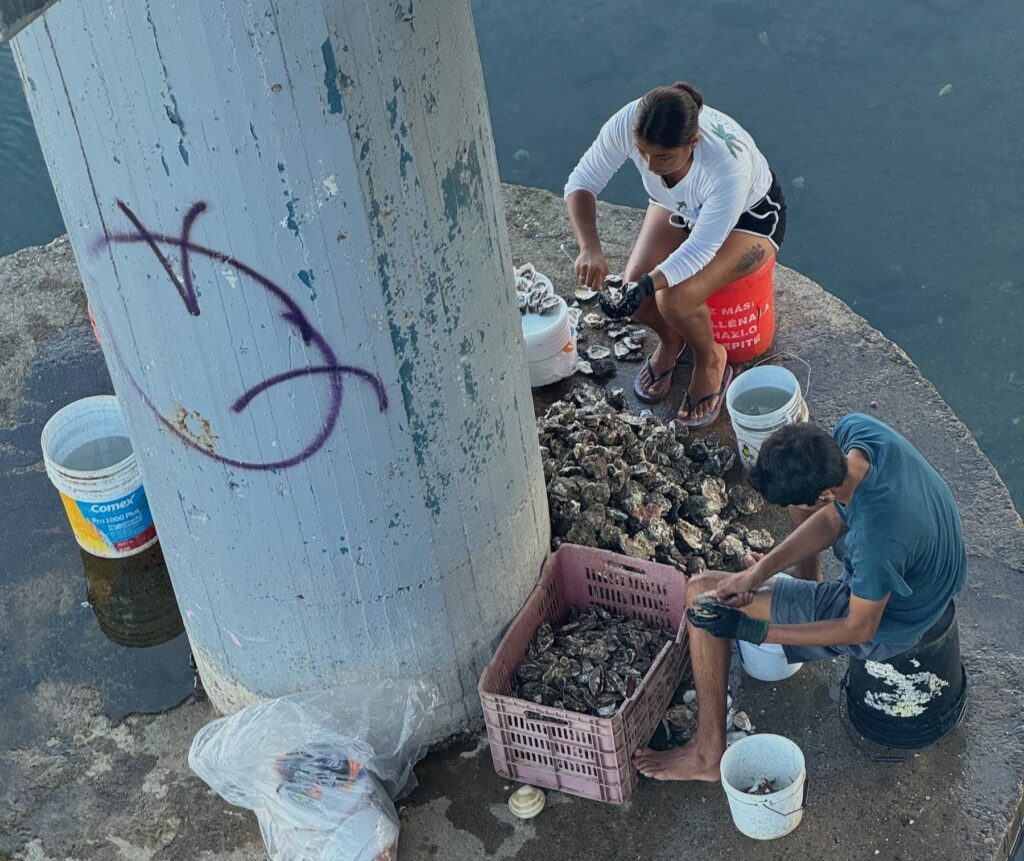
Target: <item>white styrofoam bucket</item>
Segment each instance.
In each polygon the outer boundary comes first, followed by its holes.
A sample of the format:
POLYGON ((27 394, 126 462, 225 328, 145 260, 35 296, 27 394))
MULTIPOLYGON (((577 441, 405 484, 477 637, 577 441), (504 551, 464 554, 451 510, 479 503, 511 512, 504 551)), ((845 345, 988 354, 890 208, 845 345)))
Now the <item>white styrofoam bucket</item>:
POLYGON ((808 421, 808 410, 799 382, 794 374, 785 368, 774 365, 759 365, 739 374, 729 387, 726 394, 726 405, 737 440, 737 447, 742 462, 747 469, 751 469, 755 463, 762 444, 777 430, 785 425, 808 421), (754 388, 771 387, 783 389, 791 394, 786 403, 772 412, 762 415, 747 415, 738 411, 735 406, 736 399, 754 388))
POLYGON ((562 297, 558 297, 559 305, 553 313, 543 315, 534 313, 522 314, 522 329, 531 387, 538 387, 551 384, 571 375, 577 371, 578 355, 576 347, 577 334, 573 316, 562 297))
POLYGON ((802 819, 806 795, 806 771, 804 757, 799 747, 789 739, 775 734, 756 734, 735 742, 725 751, 720 764, 721 778, 728 800, 734 824, 745 836, 762 840, 776 839, 789 833, 796 828, 802 819), (752 795, 747 791, 765 778, 775 780, 775 791, 765 795, 752 795))
POLYGON ((142 483, 141 476, 116 396, 103 395, 85 398, 67 405, 52 416, 43 429, 41 443, 46 473, 59 492, 77 542, 83 549, 96 556, 116 558, 136 555, 157 542, 155 527, 142 483))
MULTIPOLYGON (((803 666, 803 662, 788 663, 782 646, 778 644, 763 643, 759 645, 738 639, 740 664, 744 671, 753 678, 766 682, 780 681, 793 675, 803 666)), ((790 578, 792 576, 781 571, 771 579, 790 578)))

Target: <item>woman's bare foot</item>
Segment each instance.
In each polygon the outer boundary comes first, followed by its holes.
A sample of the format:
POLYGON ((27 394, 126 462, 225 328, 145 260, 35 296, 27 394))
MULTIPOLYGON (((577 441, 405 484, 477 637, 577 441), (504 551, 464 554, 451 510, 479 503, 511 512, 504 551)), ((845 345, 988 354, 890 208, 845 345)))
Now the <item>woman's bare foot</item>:
MULTIPOLYGON (((693 372, 688 389, 689 403, 696 404, 702 399, 720 390, 727 363, 727 351, 719 344, 713 342, 711 355, 695 354, 693 372)), ((688 412, 685 401, 678 414, 679 419, 700 419, 714 410, 720 399, 716 397, 700 404, 688 412)))
POLYGON ((725 748, 724 742, 711 748, 698 745, 695 738, 684 746, 664 751, 655 751, 649 748, 640 749, 634 754, 633 761, 640 772, 650 778, 663 781, 674 780, 692 780, 716 782, 721 778, 719 764, 725 748))
POLYGON ((673 373, 677 360, 678 353, 682 348, 682 340, 676 344, 667 344, 663 339, 649 358, 649 364, 645 363, 639 374, 640 387, 646 396, 653 399, 661 399, 667 394, 672 383, 673 373), (652 377, 650 371, 660 378, 655 382, 652 377))

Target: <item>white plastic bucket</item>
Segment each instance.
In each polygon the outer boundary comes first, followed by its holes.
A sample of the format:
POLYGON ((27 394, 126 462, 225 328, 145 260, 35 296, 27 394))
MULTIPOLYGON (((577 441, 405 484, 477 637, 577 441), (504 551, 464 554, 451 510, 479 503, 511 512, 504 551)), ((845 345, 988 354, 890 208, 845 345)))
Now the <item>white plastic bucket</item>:
POLYGON ((747 674, 756 679, 769 682, 784 680, 797 672, 804 665, 800 663, 788 664, 782 645, 765 643, 759 645, 739 640, 740 661, 742 668, 747 674))
POLYGON ((777 430, 785 425, 808 421, 808 409, 799 383, 795 375, 784 367, 771 365, 761 365, 752 368, 737 376, 728 389, 726 396, 726 405, 737 440, 737 445, 741 460, 747 469, 751 469, 756 462, 762 444, 777 430), (790 393, 790 397, 784 405, 770 413, 762 415, 746 415, 736 410, 735 401, 745 393, 762 386, 783 389, 790 393))
POLYGON ((69 404, 52 416, 42 431, 41 444, 46 472, 59 492, 78 544, 89 553, 106 558, 118 558, 134 555, 153 545, 158 539, 136 461, 116 396, 93 396, 69 404), (108 445, 105 451, 100 447, 105 440, 118 441, 119 445, 108 445), (94 449, 86 460, 81 460, 89 446, 94 449), (84 462, 95 463, 95 468, 82 468, 84 462))
POLYGON ((799 747, 787 738, 772 734, 756 734, 740 740, 728 747, 723 756, 720 765, 722 783, 727 795, 734 824, 743 834, 754 839, 767 840, 779 838, 793 831, 802 819, 806 795, 806 773, 804 757, 799 747), (775 780, 776 791, 766 795, 753 795, 746 791, 766 778, 775 780))
MULTIPOLYGON (((744 671, 753 678, 768 682, 781 681, 793 675, 803 666, 802 662, 788 664, 782 645, 766 643, 758 645, 742 640, 738 640, 740 664, 744 671)), ((772 578, 792 578, 788 573, 779 573, 772 578)))
POLYGON ((559 297, 559 305, 554 312, 547 314, 526 313, 522 315, 522 329, 531 387, 538 387, 551 384, 575 373, 578 362, 576 343, 577 334, 572 315, 563 298, 559 297))

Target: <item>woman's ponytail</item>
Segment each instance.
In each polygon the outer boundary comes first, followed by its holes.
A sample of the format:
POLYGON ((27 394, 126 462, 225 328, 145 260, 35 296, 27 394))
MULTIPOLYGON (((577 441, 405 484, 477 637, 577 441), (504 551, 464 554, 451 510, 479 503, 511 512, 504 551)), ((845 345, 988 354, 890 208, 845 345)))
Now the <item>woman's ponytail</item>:
POLYGON ((689 83, 680 81, 670 86, 656 87, 643 96, 638 107, 634 122, 634 133, 641 139, 657 146, 672 148, 690 144, 698 132, 698 116, 703 106, 703 95, 689 83))

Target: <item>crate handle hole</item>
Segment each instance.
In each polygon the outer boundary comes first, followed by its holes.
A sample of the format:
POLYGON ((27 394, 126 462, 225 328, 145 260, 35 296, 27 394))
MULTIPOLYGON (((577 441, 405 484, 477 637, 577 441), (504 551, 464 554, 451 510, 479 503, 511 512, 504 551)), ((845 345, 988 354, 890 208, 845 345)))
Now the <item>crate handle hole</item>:
POLYGON ((565 726, 569 726, 570 722, 567 720, 542 714, 531 710, 527 710, 524 715, 527 719, 565 726))

